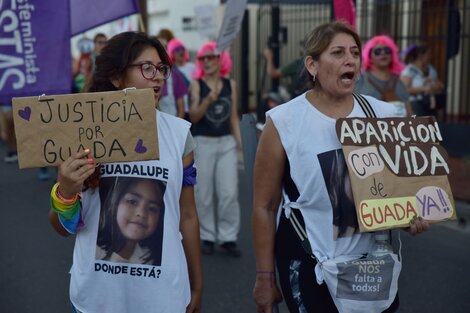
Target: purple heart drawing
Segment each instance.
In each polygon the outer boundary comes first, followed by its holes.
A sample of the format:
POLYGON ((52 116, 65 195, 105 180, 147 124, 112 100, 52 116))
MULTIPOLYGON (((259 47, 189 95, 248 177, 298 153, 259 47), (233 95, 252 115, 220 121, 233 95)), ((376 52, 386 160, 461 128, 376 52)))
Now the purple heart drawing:
POLYGON ((21 108, 18 112, 19 116, 25 120, 28 121, 30 120, 31 112, 31 108, 29 106, 25 107, 22 111, 21 108))
POLYGON ((141 154, 142 154, 146 152, 147 152, 147 148, 143 145, 143 140, 141 139, 139 139, 136 144, 135 148, 135 152, 141 154))

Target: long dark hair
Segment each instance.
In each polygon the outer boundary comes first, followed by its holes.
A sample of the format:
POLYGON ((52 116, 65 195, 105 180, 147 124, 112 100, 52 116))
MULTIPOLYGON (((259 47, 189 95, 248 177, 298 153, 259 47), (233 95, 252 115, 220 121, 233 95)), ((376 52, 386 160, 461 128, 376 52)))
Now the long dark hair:
POLYGON ((117 212, 119 204, 124 195, 135 185, 143 180, 147 180, 151 181, 156 193, 161 194, 161 209, 155 232, 149 237, 144 239, 139 242, 140 246, 148 248, 150 252, 144 258, 144 264, 161 265, 165 205, 163 199, 166 188, 164 182, 158 180, 133 177, 114 177, 110 178, 103 178, 103 182, 100 189, 101 207, 97 245, 106 252, 104 259, 108 259, 113 253, 118 253, 124 246, 126 239, 122 233, 117 223, 117 212))
MULTIPOLYGON (((119 90, 113 85, 112 80, 119 79, 124 75, 126 68, 138 58, 145 48, 150 47, 154 47, 157 51, 163 63, 171 66, 171 61, 163 45, 156 39, 149 37, 146 33, 140 32, 123 32, 112 37, 101 51, 100 55, 96 58, 94 71, 90 82, 86 89, 89 92, 97 92, 112 91, 119 90)), ((99 179, 100 173, 98 167, 93 174, 84 181, 84 189, 91 188, 96 188, 99 184, 99 179)))

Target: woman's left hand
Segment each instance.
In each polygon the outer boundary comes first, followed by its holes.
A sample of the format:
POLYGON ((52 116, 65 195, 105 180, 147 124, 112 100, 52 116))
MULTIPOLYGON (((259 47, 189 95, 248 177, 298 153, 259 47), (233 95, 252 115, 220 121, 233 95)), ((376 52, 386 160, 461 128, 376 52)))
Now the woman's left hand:
POLYGON ((423 233, 424 232, 428 230, 430 226, 428 222, 421 217, 416 217, 416 216, 410 221, 410 225, 406 230, 410 235, 414 236, 417 234, 423 233))
POLYGON ((200 313, 201 311, 201 305, 202 293, 199 291, 191 291, 191 299, 189 304, 186 309, 186 313, 200 313))

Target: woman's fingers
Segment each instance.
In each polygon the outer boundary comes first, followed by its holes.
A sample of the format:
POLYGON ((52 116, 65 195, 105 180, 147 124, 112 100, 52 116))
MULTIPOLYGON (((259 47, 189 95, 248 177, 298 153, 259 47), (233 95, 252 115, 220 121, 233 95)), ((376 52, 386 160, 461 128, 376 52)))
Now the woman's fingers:
POLYGON ((409 233, 414 236, 414 235, 419 234, 428 230, 429 228, 429 223, 421 217, 414 217, 410 222, 409 233))
POLYGON ((90 151, 89 149, 85 149, 71 156, 64 161, 59 167, 59 172, 58 179, 61 185, 60 189, 62 193, 69 194, 73 194, 80 191, 83 183, 95 170, 94 160, 89 157, 90 151))

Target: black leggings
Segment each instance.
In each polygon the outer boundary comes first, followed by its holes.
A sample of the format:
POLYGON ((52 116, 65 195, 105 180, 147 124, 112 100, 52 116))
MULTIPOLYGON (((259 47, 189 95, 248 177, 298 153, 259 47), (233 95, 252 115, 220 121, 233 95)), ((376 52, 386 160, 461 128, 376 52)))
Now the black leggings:
MULTIPOLYGON (((276 236, 275 252, 279 279, 284 299, 288 308, 291 313, 336 313, 338 312, 325 283, 317 285, 314 269, 317 262, 306 253, 301 246, 299 237, 294 231, 292 226, 282 212, 276 236)), ((391 313, 397 311, 399 304, 398 294, 391 306, 383 313, 391 313)), ((300 223, 304 226, 304 221, 300 214, 296 214, 300 223)))

